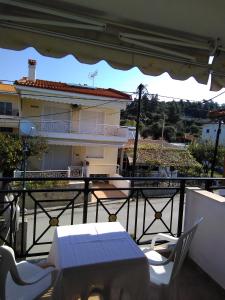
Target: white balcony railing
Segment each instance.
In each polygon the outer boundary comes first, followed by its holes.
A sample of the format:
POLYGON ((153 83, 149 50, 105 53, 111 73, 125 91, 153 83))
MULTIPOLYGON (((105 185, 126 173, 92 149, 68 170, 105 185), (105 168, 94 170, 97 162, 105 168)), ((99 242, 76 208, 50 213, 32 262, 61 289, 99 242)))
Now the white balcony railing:
POLYGON ((78 129, 74 127, 72 122, 71 121, 63 120, 57 120, 55 121, 44 121, 36 125, 37 130, 39 131, 46 132, 59 133, 90 134, 109 136, 126 137, 128 136, 128 129, 125 127, 120 127, 119 125, 97 124, 93 124, 93 126, 89 128, 82 128, 78 129))
POLYGON ((59 120, 55 121, 44 121, 38 124, 36 128, 37 128, 38 131, 50 132, 54 132, 69 133, 70 131, 71 126, 71 122, 70 121, 62 120, 59 120))
MULTIPOLYGON (((85 167, 81 166, 69 166, 67 170, 50 170, 32 171, 26 171, 25 177, 35 178, 40 177, 47 178, 56 177, 60 178, 71 177, 83 177, 85 173, 85 167)), ((14 176, 15 178, 19 178, 23 176, 23 171, 17 170, 14 171, 14 176)))

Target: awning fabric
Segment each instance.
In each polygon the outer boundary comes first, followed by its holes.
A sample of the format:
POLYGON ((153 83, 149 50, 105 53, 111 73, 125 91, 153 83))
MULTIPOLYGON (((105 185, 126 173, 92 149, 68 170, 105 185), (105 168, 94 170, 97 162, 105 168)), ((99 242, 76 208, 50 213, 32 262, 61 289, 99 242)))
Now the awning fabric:
POLYGON ((173 79, 184 80, 192 76, 200 83, 206 84, 211 73, 212 75, 212 90, 218 90, 225 86, 225 36, 224 23, 225 1, 221 0, 191 0, 187 1, 173 0, 141 0, 137 1, 123 0, 108 1, 104 0, 93 1, 85 0, 57 0, 53 1, 39 0, 0 0, 0 47, 4 48, 20 50, 31 46, 38 50, 41 54, 54 57, 61 57, 72 53, 80 62, 89 63, 95 63, 101 60, 105 60, 113 67, 124 70, 137 66, 143 73, 156 76, 168 72, 173 79), (214 56, 214 62, 210 66, 208 62, 209 56, 214 56))

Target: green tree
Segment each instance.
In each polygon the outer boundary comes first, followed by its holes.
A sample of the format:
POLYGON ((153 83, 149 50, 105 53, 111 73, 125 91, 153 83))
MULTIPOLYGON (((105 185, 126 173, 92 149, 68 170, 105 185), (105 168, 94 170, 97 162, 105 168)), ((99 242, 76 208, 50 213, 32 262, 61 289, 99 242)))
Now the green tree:
POLYGON ((152 133, 151 128, 147 127, 143 128, 143 130, 141 131, 141 135, 143 138, 144 139, 150 137, 152 133))
POLYGON ((155 123, 149 127, 151 134, 151 135, 153 138, 154 139, 159 139, 161 137, 162 133, 162 126, 161 122, 157 122, 155 123))
POLYGON ((176 129, 172 126, 165 126, 164 133, 164 137, 167 141, 172 142, 174 142, 176 139, 176 129))
MULTIPOLYGON (((141 107, 140 120, 143 125, 142 128, 144 128, 143 132, 144 136, 151 136, 155 139, 161 138, 162 124, 165 115, 165 125, 174 127, 177 133, 175 138, 181 141, 185 133, 190 133, 198 135, 200 128, 204 121, 208 116, 208 112, 211 110, 218 109, 220 106, 216 102, 210 101, 206 101, 192 102, 187 100, 173 101, 162 101, 158 99, 158 95, 154 95, 144 94, 141 100, 141 107), (146 127, 148 130, 146 131, 146 127)), ((137 114, 138 101, 139 100, 135 99, 127 106, 126 110, 121 112, 121 125, 126 125, 131 124, 128 122, 136 122, 137 114)), ((171 139, 171 136, 169 133, 169 139, 171 139)), ((174 141, 174 136, 172 138, 174 141)))
MULTIPOLYGON (((13 176, 13 171, 21 165, 23 158, 23 140, 19 135, 15 134, 14 135, 10 134, 0 133, 0 171, 3 172, 3 176, 13 176)), ((40 137, 30 137, 26 139, 29 150, 28 157, 41 155, 42 153, 47 151, 47 144, 44 138, 40 137)))
MULTIPOLYGON (((207 162, 209 165, 210 166, 212 164, 214 155, 215 146, 212 142, 208 141, 197 141, 199 142, 194 142, 189 145, 188 149, 195 159, 204 166, 207 162)), ((223 166, 225 153, 225 147, 221 146, 219 146, 218 149, 216 163, 217 166, 223 166)))
POLYGON ((190 132, 191 134, 195 134, 198 135, 200 131, 200 130, 199 126, 198 126, 194 124, 190 126, 190 132))
POLYGON ((179 108, 178 104, 174 101, 170 102, 169 102, 167 106, 167 120, 170 124, 174 124, 178 122, 180 118, 179 112, 179 108))

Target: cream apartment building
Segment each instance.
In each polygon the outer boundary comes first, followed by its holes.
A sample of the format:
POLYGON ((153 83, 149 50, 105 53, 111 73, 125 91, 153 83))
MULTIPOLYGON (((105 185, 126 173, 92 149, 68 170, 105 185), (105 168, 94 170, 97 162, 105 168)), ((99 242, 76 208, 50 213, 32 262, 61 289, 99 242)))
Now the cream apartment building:
MULTIPOLYGON (((28 76, 16 81, 12 87, 15 91, 12 100, 12 95, 5 95, 4 99, 1 98, 0 102, 12 102, 15 107, 17 102, 17 115, 12 117, 20 119, 20 123, 28 121, 33 124, 35 130, 35 134, 46 138, 49 146, 48 152, 44 154, 41 160, 34 159, 27 165, 30 170, 72 170, 79 166, 88 166, 88 175, 103 175, 112 176, 116 174, 117 166, 118 149, 128 140, 128 129, 125 127, 120 127, 120 112, 131 100, 130 96, 117 90, 111 89, 92 88, 87 86, 82 86, 44 80, 36 79, 36 60, 28 60, 28 76)), ((5 116, 0 115, 1 119, 5 116)))

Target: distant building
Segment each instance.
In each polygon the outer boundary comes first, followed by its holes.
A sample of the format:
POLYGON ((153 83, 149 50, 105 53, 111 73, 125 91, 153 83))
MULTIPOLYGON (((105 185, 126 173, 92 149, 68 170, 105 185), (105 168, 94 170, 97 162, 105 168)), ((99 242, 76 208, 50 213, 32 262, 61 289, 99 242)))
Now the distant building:
POLYGON ((21 105, 20 98, 14 86, 13 85, 5 84, 0 83, 0 132, 11 133, 18 133, 18 129, 21 112, 21 105))
MULTIPOLYGON (((202 140, 207 141, 207 140, 212 142, 213 143, 215 142, 218 128, 218 123, 208 123, 210 124, 205 124, 202 128, 202 134, 201 136, 202 140)), ((219 140, 219 144, 225 146, 225 124, 222 124, 221 127, 221 131, 219 140)))

